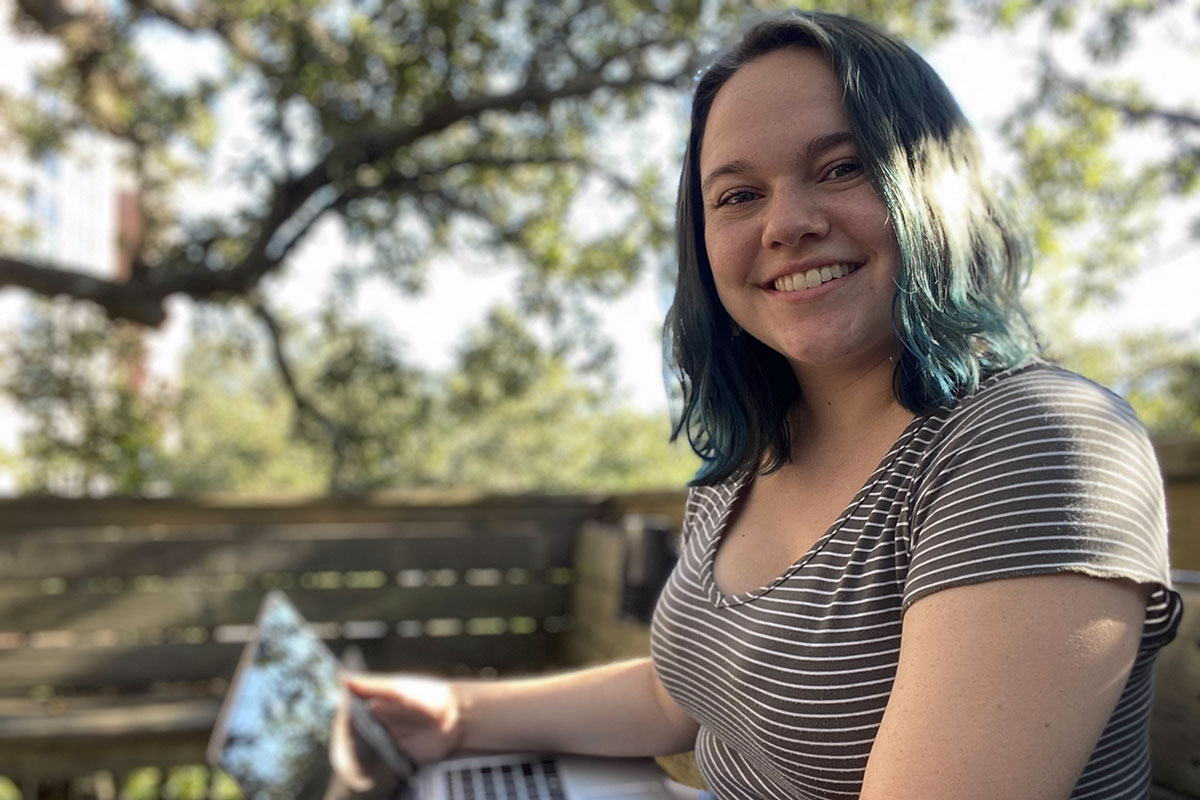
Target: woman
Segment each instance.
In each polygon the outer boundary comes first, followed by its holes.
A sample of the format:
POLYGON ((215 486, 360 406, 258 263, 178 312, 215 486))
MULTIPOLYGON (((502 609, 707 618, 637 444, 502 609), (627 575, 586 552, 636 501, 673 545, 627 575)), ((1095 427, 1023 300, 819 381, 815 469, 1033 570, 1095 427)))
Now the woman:
POLYGON ((1161 480, 1147 439, 1130 407, 1106 390, 1040 360, 1017 296, 1027 271, 1028 251, 1010 215, 980 175, 976 142, 954 100, 929 66, 908 48, 864 24, 831 14, 794 14, 759 25, 700 77, 678 207, 679 278, 668 326, 685 393, 676 429, 705 460, 688 499, 681 559, 660 600, 652 632, 652 658, 544 678, 483 684, 368 676, 351 682, 416 761, 433 760, 458 749, 542 749, 613 755, 665 754, 693 748, 710 787, 719 798, 920 798, 1145 798, 1149 779, 1147 732, 1151 671, 1156 651, 1172 638, 1181 604, 1169 587, 1161 480))

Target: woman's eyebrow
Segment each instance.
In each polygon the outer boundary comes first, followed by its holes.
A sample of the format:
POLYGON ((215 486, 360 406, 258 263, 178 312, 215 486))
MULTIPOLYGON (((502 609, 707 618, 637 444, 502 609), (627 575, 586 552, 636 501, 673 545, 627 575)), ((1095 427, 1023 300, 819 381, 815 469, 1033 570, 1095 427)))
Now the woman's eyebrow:
POLYGON ((855 143, 851 131, 838 131, 816 137, 808 142, 801 151, 801 155, 804 160, 810 160, 826 151, 848 143, 855 143))
POLYGON ((720 165, 712 170, 704 180, 701 185, 701 193, 706 194, 714 181, 720 177, 729 174, 735 174, 748 171, 752 168, 750 162, 741 159, 737 159, 720 165))
MULTIPOLYGON (((850 131, 838 131, 816 137, 805 144, 801 151, 801 159, 805 161, 813 159, 827 151, 854 141, 854 137, 850 131)), ((752 169, 750 162, 742 159, 737 159, 722 164, 711 170, 701 183, 701 194, 706 194, 715 180, 725 175, 741 173, 752 169)))

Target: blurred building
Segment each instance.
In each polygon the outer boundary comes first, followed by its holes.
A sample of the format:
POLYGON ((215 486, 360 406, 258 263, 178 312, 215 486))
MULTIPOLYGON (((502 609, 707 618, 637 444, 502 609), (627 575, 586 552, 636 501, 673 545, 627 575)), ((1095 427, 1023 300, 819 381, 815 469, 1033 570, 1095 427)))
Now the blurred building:
MULTIPOLYGON (((118 228, 119 197, 123 188, 120 173, 120 151, 118 143, 104 137, 87 134, 72 136, 67 153, 32 158, 11 144, 0 150, 0 213, 4 249, 34 258, 97 274, 114 275, 117 264, 116 232, 118 228)), ((54 113, 53 99, 40 95, 35 69, 57 57, 57 48, 49 43, 16 38, 12 32, 13 0, 0 0, 0 89, 16 97, 34 99, 43 111, 54 113)))
MULTIPOLYGON (((122 166, 122 147, 118 142, 94 133, 71 134, 64 152, 32 156, 16 142, 0 141, 0 251, 30 260, 97 275, 114 277, 129 274, 131 246, 140 236, 142 221, 133 182, 122 166)), ((14 0, 0 0, 0 90, 9 96, 33 101, 45 112, 54 113, 54 99, 39 91, 38 68, 58 57, 58 49, 53 43, 16 37, 13 30, 14 0)), ((36 301, 23 291, 0 291, 0 335, 21 335, 36 307, 36 301)), ((0 450, 15 452, 23 425, 28 423, 6 398, 0 395, 0 450)), ((13 494, 17 489, 15 476, 0 466, 0 494, 13 494)), ((143 370, 140 360, 129 365, 134 381, 141 383, 143 370)))

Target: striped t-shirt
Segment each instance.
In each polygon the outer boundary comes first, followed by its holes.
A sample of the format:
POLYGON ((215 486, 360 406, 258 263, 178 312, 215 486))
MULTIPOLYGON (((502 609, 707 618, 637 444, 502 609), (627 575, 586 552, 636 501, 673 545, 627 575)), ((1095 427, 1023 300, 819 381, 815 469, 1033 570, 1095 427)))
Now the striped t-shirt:
POLYGON ((1120 699, 1071 796, 1072 800, 1145 798, 1149 781, 1148 725, 1153 661, 1158 650, 1173 638, 1182 605, 1170 588, 1162 482, 1154 455, 1136 415, 1122 399, 1078 375, 1040 361, 990 377, 967 399, 913 420, 837 521, 804 556, 768 585, 750 592, 723 596, 713 578, 713 561, 729 516, 748 480, 692 489, 687 502, 680 559, 659 600, 652 628, 652 656, 660 678, 672 697, 701 724, 694 752, 709 787, 722 800, 834 799, 858 797, 869 754, 896 675, 903 612, 913 601, 944 588, 1005 577, 1072 571, 1158 585, 1149 601, 1139 654, 1120 699))

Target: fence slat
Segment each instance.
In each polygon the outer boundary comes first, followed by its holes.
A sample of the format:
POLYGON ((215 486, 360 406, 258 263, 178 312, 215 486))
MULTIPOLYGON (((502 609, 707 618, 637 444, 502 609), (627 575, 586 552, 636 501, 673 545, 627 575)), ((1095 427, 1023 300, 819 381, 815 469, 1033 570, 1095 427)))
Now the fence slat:
POLYGON ((354 526, 340 526, 335 534, 326 525, 315 531, 309 526, 202 532, 194 530, 176 531, 158 538, 138 537, 106 539, 103 531, 74 531, 56 536, 48 532, 30 532, 0 540, 0 580, 23 580, 52 577, 74 580, 86 578, 128 578, 146 575, 169 576, 202 576, 314 570, 405 569, 538 566, 553 563, 565 564, 573 532, 569 529, 538 529, 530 523, 511 523, 503 528, 484 531, 452 529, 442 533, 396 527, 378 529, 368 537, 355 537, 354 526))
MULTIPOLYGON (((210 632, 218 626, 252 624, 266 590, 262 587, 240 590, 165 588, 161 591, 100 594, 76 592, 53 595, 28 595, 0 585, 0 633, 19 633, 28 635, 16 646, 28 645, 27 636, 37 631, 76 632, 75 642, 113 645, 137 641, 138 632, 152 629, 202 628, 210 632)), ((377 588, 308 589, 295 585, 284 589, 306 618, 314 622, 362 620, 380 620, 391 623, 411 618, 544 615, 565 613, 566 587, 545 584, 543 574, 525 584, 467 585, 458 572, 454 586, 398 586, 394 579, 377 588)))
MULTIPOLYGON (((158 683, 209 683, 215 678, 231 678, 242 648, 242 643, 209 643, 196 645, 174 644, 106 647, 32 648, 0 652, 0 696, 24 696, 32 686, 47 686, 67 694, 98 690, 146 691, 158 683)), ((525 634, 468 635, 464 632, 445 636, 391 637, 331 642, 337 651, 352 643, 363 651, 367 664, 390 670, 417 670, 439 674, 472 673, 487 667, 499 672, 547 666, 553 658, 561 635, 542 631, 525 634)))

